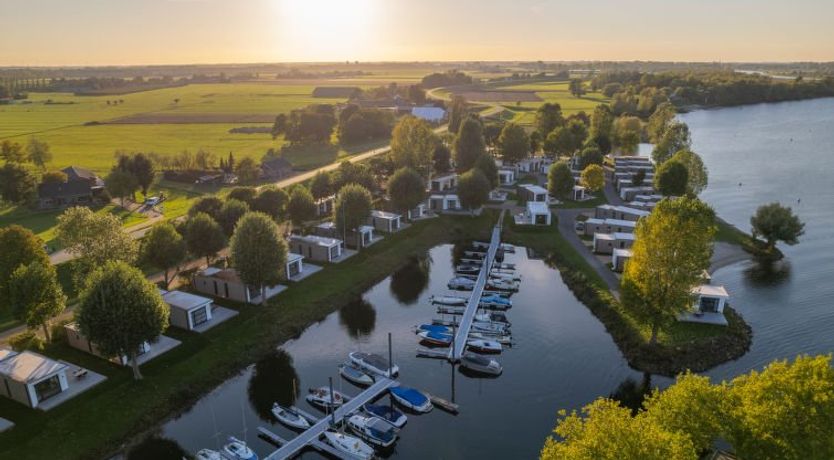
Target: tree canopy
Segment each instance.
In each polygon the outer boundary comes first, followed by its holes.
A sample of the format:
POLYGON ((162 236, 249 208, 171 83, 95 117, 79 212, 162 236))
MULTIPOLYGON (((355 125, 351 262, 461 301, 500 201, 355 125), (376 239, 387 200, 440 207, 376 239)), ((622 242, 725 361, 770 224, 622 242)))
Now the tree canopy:
POLYGON ((398 122, 393 131, 391 143, 391 155, 395 168, 408 167, 423 175, 428 174, 434 150, 438 140, 427 121, 411 116, 405 116, 398 122))
POLYGON ((514 123, 506 123, 502 129, 498 140, 499 152, 502 158, 507 162, 511 164, 515 163, 527 157, 530 152, 530 141, 528 136, 522 126, 514 123))
POLYGON ((249 212, 241 218, 229 243, 231 259, 231 264, 243 282, 249 285, 256 286, 260 289, 261 305, 266 302, 265 288, 279 283, 283 274, 288 252, 287 243, 281 236, 277 225, 268 215, 258 212, 249 212))
POLYGON ((445 144, 438 142, 433 151, 432 158, 433 170, 435 174, 446 174, 451 168, 451 152, 445 144))
POLYGON ((251 207, 258 193, 257 189, 253 187, 247 187, 239 186, 231 189, 231 190, 227 196, 227 199, 233 199, 241 201, 245 203, 251 207))
POLYGON ((203 212, 198 212, 189 218, 185 225, 185 229, 184 236, 188 252, 197 257, 205 257, 207 266, 210 262, 211 258, 226 246, 226 237, 221 226, 209 215, 203 212))
POLYGON ((663 163, 658 169, 654 179, 654 186, 663 196, 683 196, 687 191, 688 181, 689 181, 687 168, 683 163, 670 160, 663 163))
POLYGON ((646 129, 649 141, 653 143, 658 143, 669 126, 669 125, 674 119, 677 112, 673 104, 669 102, 665 102, 658 105, 655 110, 649 118, 647 124, 646 129))
POLYGON ((458 194, 462 207, 473 212, 482 206, 488 201, 489 193, 491 189, 490 182, 480 169, 474 168, 459 176, 457 195, 458 194))
POLYGON ((141 248, 141 259, 150 265, 159 269, 163 270, 163 276, 166 289, 170 284, 170 280, 169 274, 171 269, 175 269, 185 260, 187 252, 187 247, 184 239, 170 223, 164 222, 154 226, 145 235, 142 241, 141 248))
POLYGON ((448 130, 450 133, 457 134, 464 120, 467 116, 467 104, 465 98, 459 95, 454 95, 449 106, 449 115, 448 130))
POLYGON ((569 85, 569 91, 574 97, 579 97, 583 96, 586 92, 582 80, 577 78, 575 78, 570 80, 569 85))
POLYGON ((687 171, 687 192, 697 196, 708 186, 708 171, 700 156, 691 150, 685 149, 679 151, 672 156, 669 161, 679 162, 685 166, 687 171))
POLYGON ((108 261, 121 261, 130 264, 136 260, 138 253, 138 246, 135 240, 123 230, 121 220, 113 214, 105 213, 96 213, 85 207, 72 207, 65 210, 57 219, 56 236, 67 252, 81 258, 74 273, 76 281, 80 281, 92 270, 103 265, 108 261))
POLYGON ((331 196, 333 193, 330 174, 323 171, 318 171, 313 177, 310 184, 310 191, 314 199, 318 200, 324 198, 331 196))
POLYGON ((760 206, 750 220, 753 236, 756 238, 764 238, 766 243, 766 249, 771 252, 775 247, 777 241, 782 241, 789 245, 794 245, 798 243, 798 238, 804 234, 804 225, 794 213, 791 208, 775 202, 760 206))
POLYGON ((37 178, 24 166, 18 163, 10 162, 6 162, 0 169, 0 198, 12 204, 23 204, 34 198, 36 194, 37 184, 37 178))
POLYGON ((560 104, 547 102, 541 105, 536 111, 534 125, 537 131, 544 137, 548 136, 554 129, 563 125, 564 121, 560 104))
POLYGON ((614 123, 613 132, 613 144, 620 149, 623 154, 631 154, 635 153, 640 142, 641 138, 642 124, 639 118, 632 116, 623 116, 617 118, 614 123))
POLYGON ((360 185, 356 184, 349 184, 340 189, 334 208, 333 214, 333 218, 340 234, 355 230, 362 225, 365 225, 370 215, 372 208, 372 197, 369 191, 360 185))
POLYGON ((21 266, 27 266, 33 263, 49 264, 49 258, 44 249, 43 241, 30 230, 18 225, 14 224, 0 228, 0 270, 0 308, 10 308, 14 305, 9 301, 9 281, 14 271, 21 266))
POLYGON ((53 157, 49 144, 33 137, 31 138, 26 147, 26 154, 28 161, 42 169, 46 168, 46 164, 51 162, 53 157))
POLYGON ((548 171, 548 192, 559 200, 564 200, 569 197, 575 183, 571 170, 567 163, 562 160, 551 165, 548 171))
POLYGON ((426 191, 426 187, 425 182, 421 175, 412 169, 408 168, 400 168, 391 176, 388 182, 387 189, 391 202, 395 209, 399 210, 405 213, 409 210, 414 208, 425 199, 426 191))
POLYGON ((685 123, 673 121, 667 127, 655 145, 652 152, 652 157, 656 164, 661 164, 671 158, 677 152, 681 150, 691 150, 691 141, 689 129, 685 123))
POLYGON ((315 218, 317 210, 316 204, 310 191, 305 187, 301 185, 297 185, 291 190, 287 207, 287 212, 291 221, 294 226, 301 226, 306 222, 315 218))
POLYGON ((8 280, 8 301, 13 307, 14 316, 25 323, 29 328, 42 327, 46 340, 50 342, 49 321, 64 311, 66 298, 58 281, 57 274, 54 266, 47 261, 34 261, 27 265, 19 265, 8 280))
POLYGON ((227 199, 219 211, 217 220, 227 237, 229 237, 233 234, 234 229, 240 218, 250 210, 249 206, 245 202, 235 199, 227 199))
POLYGON ((476 160, 473 168, 481 171, 488 180, 492 188, 498 187, 499 183, 498 167, 495 158, 489 154, 484 154, 476 160))
POLYGON ((455 162, 458 170, 463 171, 471 169, 478 158, 486 152, 481 123, 476 118, 468 117, 462 124, 454 143, 455 162))
POLYGON ((252 203, 252 209, 256 211, 264 213, 268 215, 277 222, 284 217, 289 199, 287 193, 282 189, 273 186, 269 186, 260 190, 252 203))
POLYGON ((582 170, 580 178, 580 184, 589 190, 595 192, 601 190, 604 186, 604 170, 599 164, 591 164, 582 170))
POLYGON ((602 153, 596 145, 592 144, 587 146, 579 153, 578 164, 579 170, 583 170, 593 164, 602 166, 604 158, 602 153))
POLYGON ((191 218, 198 213, 205 213, 215 219, 219 216, 219 212, 223 205, 223 200, 216 196, 204 196, 197 199, 189 209, 188 214, 191 218))

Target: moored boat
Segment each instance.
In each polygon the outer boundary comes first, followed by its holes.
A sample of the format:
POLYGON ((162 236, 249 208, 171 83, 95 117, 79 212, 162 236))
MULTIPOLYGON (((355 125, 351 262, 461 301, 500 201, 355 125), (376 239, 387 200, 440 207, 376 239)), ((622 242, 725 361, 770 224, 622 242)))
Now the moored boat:
POLYGON ((470 290, 474 289, 475 281, 471 279, 464 277, 459 276, 451 279, 447 284, 449 289, 462 290, 470 290))
POLYGON ((472 351, 479 353, 490 354, 498 354, 502 352, 503 348, 501 344, 496 341, 491 340, 479 339, 471 339, 467 341, 467 348, 472 351))
POLYGON ((209 449, 200 449, 195 456, 195 460, 227 460, 220 452, 209 449))
POLYGON ((478 332, 494 334, 509 334, 509 328, 506 324, 500 323, 484 322, 474 321, 471 326, 471 331, 478 332))
POLYGON ((421 341, 431 345, 442 346, 446 346, 450 345, 453 339, 452 335, 446 333, 431 331, 423 331, 418 333, 418 335, 421 339, 421 341))
POLYGON ((476 265, 458 265, 455 269, 456 273, 461 274, 477 274, 481 271, 481 267, 476 265))
POLYGON ((309 403, 320 408, 326 409, 329 408, 335 408, 344 404, 348 399, 343 393, 333 390, 331 394, 331 389, 327 387, 321 387, 317 388, 311 388, 306 398, 309 403))
POLYGON ((396 402, 407 408, 420 413, 426 413, 432 410, 433 407, 431 402, 427 395, 416 389, 402 386, 399 386, 388 389, 396 402))
POLYGON ((496 312, 491 312, 487 313, 475 314, 475 321, 486 322, 490 322, 504 324, 510 326, 511 324, 504 313, 496 312))
POLYGON ((460 362, 461 366, 471 371, 491 375, 500 375, 503 370, 502 366, 495 360, 471 353, 465 353, 460 362))
POLYGON ((468 298, 459 296, 431 296, 429 299, 430 302, 434 304, 454 306, 460 306, 464 305, 468 302, 468 298))
POLYGON ((347 421, 347 425, 353 433, 365 441, 374 446, 381 448, 386 448, 391 446, 397 439, 397 429, 390 424, 375 416, 369 416, 357 414, 349 417, 347 421))
POLYGON ((510 308, 512 307, 512 302, 509 298, 502 296, 490 293, 481 296, 480 305, 485 306, 496 306, 510 308))
POLYGON ((388 360, 377 354, 361 352, 351 352, 349 355, 351 362, 360 368, 368 372, 390 378, 392 378, 399 373, 399 369, 397 365, 392 363, 389 364, 388 360))
POLYGON ((373 448, 360 439, 346 434, 333 431, 328 431, 324 433, 327 443, 336 449, 349 455, 360 459, 369 460, 374 457, 374 452, 373 448))
POLYGON ((381 419, 397 428, 402 428, 407 422, 407 416, 395 408, 389 405, 380 404, 376 405, 370 404, 366 404, 362 407, 364 411, 381 419))
POLYGON ((232 460, 258 460, 258 456, 249 448, 245 442, 234 437, 229 437, 227 444, 224 445, 221 454, 232 460))
POLYGON ((354 365, 347 363, 343 363, 338 366, 339 372, 341 376, 352 383, 362 386, 368 386, 374 383, 373 377, 364 372, 354 365))
POLYGON ((280 405, 276 402, 274 403, 271 411, 278 421, 290 427, 303 430, 309 428, 310 424, 308 420, 302 416, 292 407, 287 408, 280 405))

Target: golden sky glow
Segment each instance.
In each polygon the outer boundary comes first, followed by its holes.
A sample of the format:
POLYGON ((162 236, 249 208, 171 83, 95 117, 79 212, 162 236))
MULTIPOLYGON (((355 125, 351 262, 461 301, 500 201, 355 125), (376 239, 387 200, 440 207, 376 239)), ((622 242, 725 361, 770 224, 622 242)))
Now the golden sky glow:
POLYGON ((70 65, 304 61, 527 60, 829 61, 834 59, 834 0, 581 0, 219 0, 0 0, 0 65, 70 65))

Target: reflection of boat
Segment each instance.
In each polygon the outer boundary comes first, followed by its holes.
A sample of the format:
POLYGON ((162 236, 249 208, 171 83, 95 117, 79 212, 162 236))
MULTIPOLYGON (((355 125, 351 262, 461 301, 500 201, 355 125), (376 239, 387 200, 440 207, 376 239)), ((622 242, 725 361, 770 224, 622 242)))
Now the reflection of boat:
POLYGON ((435 304, 455 306, 461 306, 465 305, 468 301, 468 297, 454 296, 431 296, 429 299, 431 303, 435 304))
POLYGON ((196 460, 226 460, 220 452, 209 449, 202 449, 198 451, 195 457, 196 460))
POLYGON ((397 439, 396 429, 390 424, 377 417, 356 414, 349 417, 347 421, 347 426, 358 436, 372 445, 382 448, 386 448, 392 445, 397 439))
POLYGON ((233 460, 258 460, 258 456, 247 446, 245 442, 233 437, 229 437, 228 442, 223 448, 222 453, 230 459, 233 460))
POLYGON ((366 404, 363 408, 366 412, 381 419, 397 428, 401 428, 407 423, 407 416, 395 408, 389 405, 378 405, 366 404))
POLYGON ((292 428, 302 429, 306 429, 310 427, 310 423, 295 410, 295 408, 286 408, 280 405, 277 402, 273 404, 272 413, 278 421, 292 428))
POLYGON ((482 267, 475 265, 458 265, 455 269, 456 273, 461 274, 478 274, 482 267))
POLYGON ((440 346, 447 346, 452 343, 453 338, 451 334, 447 333, 432 331, 423 331, 418 333, 418 335, 422 341, 428 344, 440 346))
POLYGON ((374 450, 360 439, 349 435, 333 431, 328 431, 324 433, 326 440, 331 446, 340 451, 355 457, 368 460, 373 458, 374 454, 374 450))
POLYGON ((357 366, 362 369, 369 372, 391 378, 395 376, 399 373, 399 369, 396 364, 390 363, 390 374, 389 371, 389 364, 388 360, 376 354, 360 352, 351 352, 349 355, 350 360, 357 366))
POLYGON ((427 395, 418 390, 409 387, 397 386, 398 387, 393 387, 389 390, 395 401, 407 408, 422 413, 426 413, 432 410, 433 407, 431 402, 427 395))
POLYGON ((499 375, 502 373, 503 369, 499 363, 495 360, 487 358, 471 353, 465 353, 460 362, 461 366, 469 370, 490 375, 499 375))
POLYGON ((447 284, 449 289, 464 290, 470 290, 474 289, 475 281, 471 279, 464 277, 459 276, 451 279, 447 284))
POLYGON ((343 363, 338 366, 340 375, 347 380, 357 385, 364 386, 370 385, 374 383, 373 377, 367 374, 357 367, 351 364, 343 363))
POLYGON ((479 339, 471 339, 467 341, 467 348, 472 351, 479 353, 483 353, 496 354, 501 353, 503 348, 501 344, 496 341, 491 340, 479 339))
POLYGON ((309 389, 309 393, 306 397, 306 399, 309 403, 321 408, 333 408, 343 405, 348 398, 343 394, 333 389, 331 398, 331 389, 327 387, 320 387, 318 388, 313 388, 309 389))

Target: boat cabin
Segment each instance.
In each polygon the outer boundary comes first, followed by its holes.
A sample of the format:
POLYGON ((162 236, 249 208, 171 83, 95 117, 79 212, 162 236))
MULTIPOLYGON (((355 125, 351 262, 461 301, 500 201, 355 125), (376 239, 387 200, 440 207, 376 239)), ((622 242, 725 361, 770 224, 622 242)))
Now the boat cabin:
POLYGON ((30 351, 17 352, 6 349, 0 349, 0 394, 8 398, 32 408, 38 408, 41 403, 62 393, 69 388, 67 376, 68 365, 30 351))

